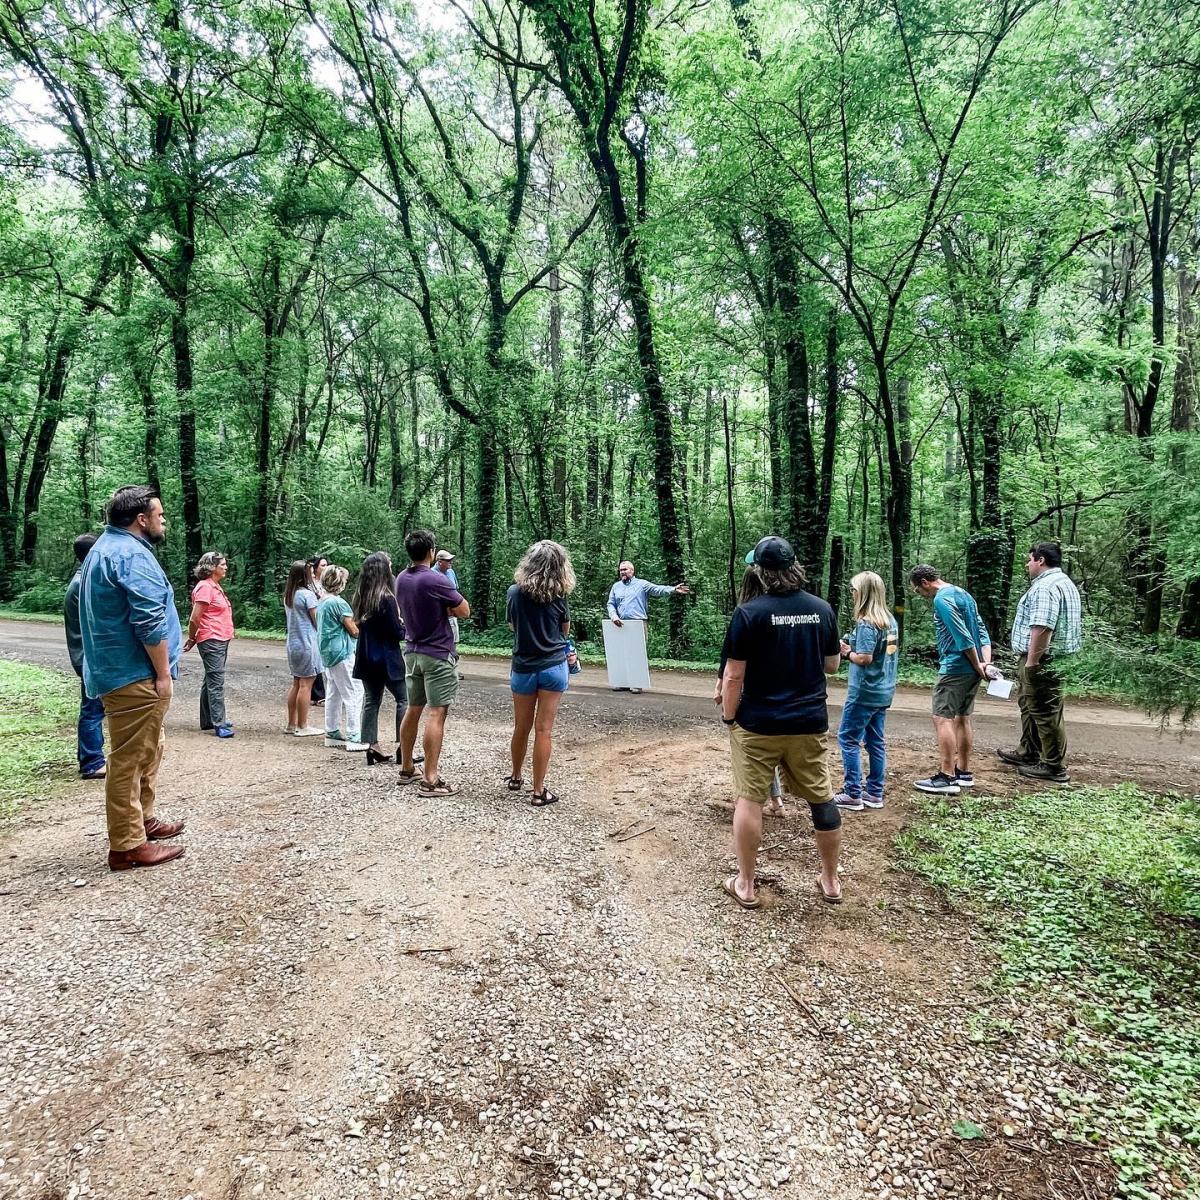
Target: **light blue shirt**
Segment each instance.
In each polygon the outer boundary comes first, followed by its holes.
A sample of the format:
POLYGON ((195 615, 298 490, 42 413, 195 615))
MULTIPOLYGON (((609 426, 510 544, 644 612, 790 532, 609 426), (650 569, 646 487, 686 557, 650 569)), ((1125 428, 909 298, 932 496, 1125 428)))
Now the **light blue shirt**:
POLYGON ((937 591, 933 601, 934 622, 939 654, 939 675, 973 675, 977 673, 964 652, 972 646, 982 662, 984 646, 990 646, 990 637, 979 616, 975 600, 967 591, 955 585, 947 584, 937 591))
POLYGON ((660 597, 669 596, 675 592, 674 586, 654 584, 635 576, 627 582, 619 579, 613 584, 608 597, 607 610, 610 618, 625 620, 646 620, 648 616, 647 603, 647 596, 660 597))
POLYGON ((182 647, 182 633, 172 587, 147 541, 129 530, 108 526, 89 552, 81 568, 80 621, 84 653, 84 686, 89 697, 98 697, 137 681, 154 677, 155 672, 145 648, 167 641, 170 673, 175 678, 182 647))

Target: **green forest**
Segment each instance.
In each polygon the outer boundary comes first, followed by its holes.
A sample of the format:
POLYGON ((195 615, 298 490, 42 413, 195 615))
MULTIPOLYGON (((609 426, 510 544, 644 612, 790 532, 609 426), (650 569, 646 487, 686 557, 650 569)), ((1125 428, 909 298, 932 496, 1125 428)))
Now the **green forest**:
MULTIPOLYGON (((238 624, 263 630, 281 624, 280 583, 292 558, 320 551, 352 568, 378 547, 400 557, 405 529, 425 524, 451 549, 474 614, 469 639, 501 638, 503 592, 521 551, 537 537, 564 541, 580 571, 576 617, 589 637, 620 558, 651 579, 690 582, 694 594, 657 609, 655 652, 702 661, 718 648, 750 545, 768 531, 793 539, 814 589, 845 612, 848 576, 865 567, 883 574, 903 624, 908 567, 927 560, 973 591, 993 635, 1004 639, 1031 540, 1061 539, 1097 644, 1188 666, 1200 635, 1200 508, 1197 379, 1200 350, 1200 3, 1192 0, 327 0, 0 1, 0 600, 31 610, 59 604, 76 533, 96 527, 114 486, 147 480, 160 488, 172 527, 162 555, 179 592, 204 549, 228 553, 238 624)), ((929 641, 928 605, 914 604, 907 640, 929 641)))

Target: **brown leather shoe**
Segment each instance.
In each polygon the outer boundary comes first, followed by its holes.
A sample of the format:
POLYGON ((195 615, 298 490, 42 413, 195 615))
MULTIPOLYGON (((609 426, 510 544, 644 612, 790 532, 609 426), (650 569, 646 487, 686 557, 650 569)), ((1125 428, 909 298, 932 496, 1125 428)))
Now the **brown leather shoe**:
POLYGON ((168 822, 157 818, 151 818, 145 822, 145 832, 147 839, 153 841, 170 839, 184 832, 185 826, 185 821, 168 822))
POLYGON ((176 845, 156 845, 146 842, 140 846, 126 851, 108 851, 108 864, 111 871, 121 871, 141 867, 159 865, 184 855, 184 847, 176 845))

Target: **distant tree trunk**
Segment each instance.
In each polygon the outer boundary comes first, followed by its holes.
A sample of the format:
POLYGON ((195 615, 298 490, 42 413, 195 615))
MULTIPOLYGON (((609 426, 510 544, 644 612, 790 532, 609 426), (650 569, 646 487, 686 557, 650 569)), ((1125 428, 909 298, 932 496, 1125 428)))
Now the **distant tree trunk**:
POLYGON ((30 461, 23 502, 23 529, 21 555, 25 565, 32 565, 38 537, 38 512, 54 440, 60 421, 66 413, 66 391, 70 365, 87 321, 99 306, 103 293, 116 273, 114 256, 106 253, 77 315, 63 321, 47 354, 47 366, 39 382, 37 409, 42 416, 30 461))
POLYGON ((812 577, 812 590, 818 594, 821 589, 824 554, 830 524, 839 419, 838 348, 837 310, 830 311, 825 347, 824 378, 825 389, 823 421, 823 438, 820 473, 820 490, 815 515, 814 545, 819 542, 820 552, 816 571, 812 577))
MULTIPOLYGON (((1200 299, 1200 277, 1195 266, 1200 257, 1200 235, 1196 235, 1189 248, 1192 261, 1180 268, 1177 278, 1177 349, 1171 425, 1173 432, 1195 435, 1197 398, 1200 387, 1200 325, 1196 307, 1200 299)), ((1184 585, 1176 633, 1179 638, 1200 639, 1200 576, 1194 576, 1184 585)), ((1194 459, 1196 451, 1195 445, 1185 450, 1177 450, 1173 456, 1185 478, 1189 454, 1194 459)))
POLYGON ((1004 513, 1001 494, 1002 451, 1001 414, 1004 400, 999 396, 976 387, 968 392, 968 403, 980 432, 982 446, 980 526, 969 535, 966 557, 966 586, 976 600, 981 618, 993 639, 1002 639, 1007 632, 1008 593, 1011 585, 1015 534, 1010 518, 1004 513))
POLYGON ((728 579, 731 609, 737 605, 739 592, 737 568, 738 556, 738 544, 736 514, 734 499, 735 473, 733 459, 733 432, 731 426, 728 397, 728 388, 721 387, 725 454, 726 497, 729 531, 728 579))
POLYGON ((842 535, 834 534, 830 541, 829 580, 826 598, 833 610, 836 618, 840 621, 845 569, 845 541, 842 535))

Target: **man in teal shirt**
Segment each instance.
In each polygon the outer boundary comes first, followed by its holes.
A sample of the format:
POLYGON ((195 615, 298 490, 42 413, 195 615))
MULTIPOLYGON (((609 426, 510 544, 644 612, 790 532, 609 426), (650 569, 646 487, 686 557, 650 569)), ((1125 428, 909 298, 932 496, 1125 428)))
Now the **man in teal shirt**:
POLYGON ((995 677, 997 672, 991 665, 991 645, 989 633, 980 619, 975 599, 966 591, 945 581, 935 567, 919 564, 909 573, 910 584, 917 594, 932 601, 939 656, 939 675, 932 696, 933 719, 940 755, 939 769, 929 777, 913 782, 916 788, 926 793, 955 795, 975 784, 969 764, 974 740, 971 718, 976 693, 981 681, 995 677))
POLYGON ((88 696, 101 698, 108 722, 111 746, 106 777, 106 808, 109 842, 108 864, 115 871, 161 864, 183 855, 183 846, 159 844, 183 832, 183 822, 165 821, 154 815, 156 779, 164 747, 163 727, 182 646, 182 633, 172 587, 151 548, 165 539, 166 523, 161 502, 150 486, 119 487, 108 504, 106 529, 88 554, 81 571, 80 619, 84 656, 84 683, 88 696))

